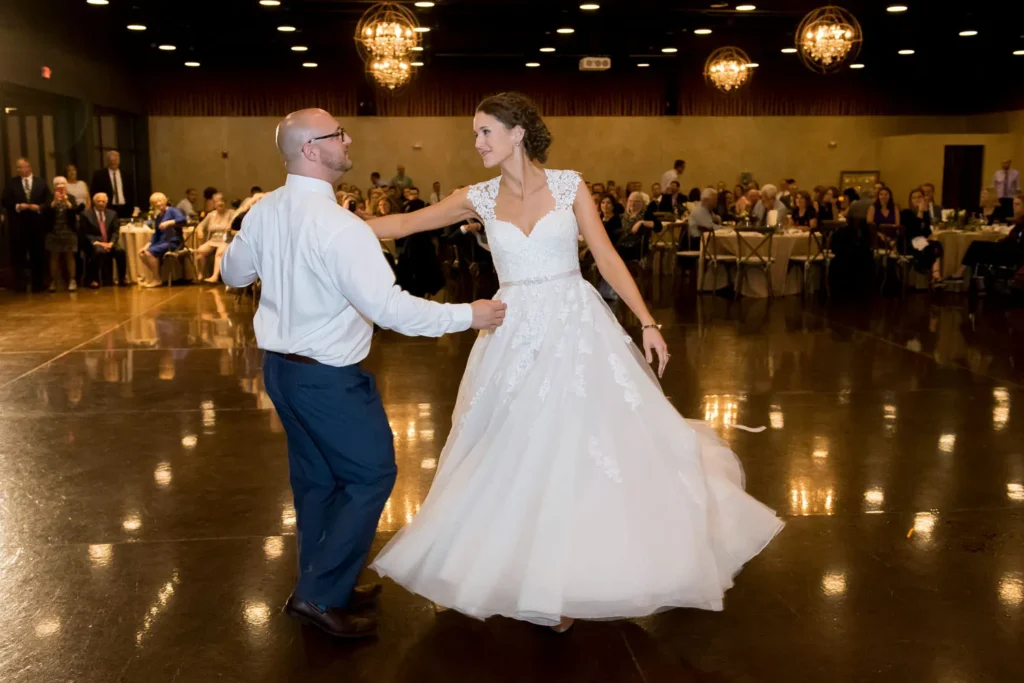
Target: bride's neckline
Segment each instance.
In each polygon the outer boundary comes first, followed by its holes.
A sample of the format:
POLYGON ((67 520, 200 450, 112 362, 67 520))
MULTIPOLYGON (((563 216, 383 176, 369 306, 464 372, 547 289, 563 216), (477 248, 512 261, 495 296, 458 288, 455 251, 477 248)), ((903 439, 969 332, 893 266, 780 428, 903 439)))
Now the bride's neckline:
POLYGON ((540 169, 544 172, 545 186, 551 197, 552 208, 534 222, 528 233, 524 230, 515 222, 498 217, 496 209, 501 190, 501 181, 504 176, 498 176, 497 181, 497 189, 494 200, 495 204, 494 219, 498 222, 504 223, 514 228, 528 240, 536 230, 538 225, 557 211, 557 199, 554 191, 551 186, 551 176, 548 169, 540 169))

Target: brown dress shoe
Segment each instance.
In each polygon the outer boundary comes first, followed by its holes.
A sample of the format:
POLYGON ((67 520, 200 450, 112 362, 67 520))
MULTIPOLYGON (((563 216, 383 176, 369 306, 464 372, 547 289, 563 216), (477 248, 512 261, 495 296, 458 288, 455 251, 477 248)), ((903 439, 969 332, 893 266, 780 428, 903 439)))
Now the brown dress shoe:
POLYGON ((333 608, 322 610, 313 603, 291 596, 285 606, 286 614, 304 623, 318 628, 332 636, 340 638, 368 638, 377 636, 377 623, 375 619, 357 616, 350 614, 345 611, 333 608))
POLYGON ((354 612, 366 609, 376 605, 382 590, 381 584, 372 583, 359 585, 354 588, 345 610, 350 612, 354 612))

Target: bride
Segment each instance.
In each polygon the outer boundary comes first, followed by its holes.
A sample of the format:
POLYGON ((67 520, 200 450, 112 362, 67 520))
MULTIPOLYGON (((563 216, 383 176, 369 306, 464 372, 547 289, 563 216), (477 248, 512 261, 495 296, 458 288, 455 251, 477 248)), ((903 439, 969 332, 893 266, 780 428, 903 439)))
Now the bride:
POLYGON ((397 238, 478 217, 483 222, 501 285, 495 297, 508 305, 504 326, 479 336, 470 355, 453 414, 453 425, 431 488, 418 516, 389 542, 370 567, 437 604, 482 619, 499 614, 567 631, 574 619, 637 617, 678 606, 720 611, 734 575, 780 531, 782 524, 772 511, 745 493, 743 473, 736 456, 704 424, 685 421, 667 400, 648 365, 657 354, 659 378, 669 359, 666 344, 632 277, 609 240, 588 192, 576 172, 542 169, 552 137, 533 104, 523 94, 505 93, 484 99, 474 116, 475 145, 486 168, 500 167, 502 175, 463 190, 424 210, 369 221, 379 238, 397 238), (642 323, 642 355, 594 288, 579 273, 578 234, 586 240, 601 274, 642 323))

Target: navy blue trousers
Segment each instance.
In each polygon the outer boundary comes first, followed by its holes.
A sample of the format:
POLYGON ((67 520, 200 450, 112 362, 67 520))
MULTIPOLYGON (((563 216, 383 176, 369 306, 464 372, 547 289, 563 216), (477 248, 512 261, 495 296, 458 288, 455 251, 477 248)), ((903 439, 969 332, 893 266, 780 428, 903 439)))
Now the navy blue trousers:
POLYGON ((296 363, 270 353, 264 353, 264 384, 283 424, 287 437, 291 487, 293 491, 299 553, 299 578, 295 593, 298 598, 330 607, 345 607, 364 565, 384 506, 394 485, 397 470, 391 429, 373 376, 355 365, 342 368, 296 363))

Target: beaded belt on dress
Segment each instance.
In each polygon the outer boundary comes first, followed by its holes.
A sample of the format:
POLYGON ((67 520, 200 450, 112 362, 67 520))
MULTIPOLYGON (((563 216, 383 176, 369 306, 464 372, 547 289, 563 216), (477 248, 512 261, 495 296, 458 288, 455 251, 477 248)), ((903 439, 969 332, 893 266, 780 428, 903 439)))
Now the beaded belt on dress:
POLYGON ((506 288, 515 286, 532 285, 545 283, 558 280, 570 278, 575 276, 580 278, 581 274, 579 268, 574 270, 558 274, 535 278, 520 280, 509 282, 499 282, 501 288, 506 288))

